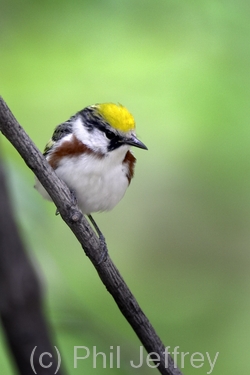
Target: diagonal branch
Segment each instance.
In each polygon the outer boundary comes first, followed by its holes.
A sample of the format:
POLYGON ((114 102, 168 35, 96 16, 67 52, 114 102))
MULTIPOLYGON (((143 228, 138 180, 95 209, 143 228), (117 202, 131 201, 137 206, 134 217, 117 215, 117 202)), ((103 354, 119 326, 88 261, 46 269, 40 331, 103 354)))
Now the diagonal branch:
POLYGON ((168 375, 182 375, 180 371, 175 365, 173 360, 169 354, 165 352, 165 348, 163 344, 149 321, 143 312, 112 261, 108 255, 106 261, 99 264, 99 260, 101 256, 102 249, 96 236, 86 219, 76 205, 68 188, 63 181, 58 178, 56 174, 19 124, 2 98, 0 96, 0 130, 18 151, 28 166, 35 174, 49 194, 54 202, 62 218, 70 228, 77 238, 96 269, 102 281, 113 297, 122 313, 132 327, 146 349, 150 353, 158 353, 153 356, 161 374, 168 375))

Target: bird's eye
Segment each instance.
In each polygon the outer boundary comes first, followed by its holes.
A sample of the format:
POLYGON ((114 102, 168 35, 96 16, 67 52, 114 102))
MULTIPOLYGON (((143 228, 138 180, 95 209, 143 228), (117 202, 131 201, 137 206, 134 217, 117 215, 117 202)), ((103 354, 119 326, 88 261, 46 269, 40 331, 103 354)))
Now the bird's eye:
POLYGON ((113 132, 106 130, 105 133, 106 137, 111 140, 112 139, 116 136, 115 135, 113 132))

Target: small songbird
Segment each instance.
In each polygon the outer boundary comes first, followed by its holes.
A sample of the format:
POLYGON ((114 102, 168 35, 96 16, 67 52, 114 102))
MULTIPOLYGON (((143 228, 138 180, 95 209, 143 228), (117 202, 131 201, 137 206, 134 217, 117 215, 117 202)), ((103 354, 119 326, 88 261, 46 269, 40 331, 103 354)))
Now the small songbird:
MULTIPOLYGON (((65 182, 76 198, 77 203, 83 214, 91 215, 91 213, 110 210, 122 199, 134 175, 134 170, 136 159, 130 151, 131 146, 147 150, 147 147, 136 137, 135 128, 135 122, 133 117, 125 107, 119 104, 107 103, 89 106, 78 112, 68 120, 56 127, 52 137, 45 148, 44 155, 58 176, 65 182)), ((35 187, 47 200, 51 198, 37 179, 35 187)))

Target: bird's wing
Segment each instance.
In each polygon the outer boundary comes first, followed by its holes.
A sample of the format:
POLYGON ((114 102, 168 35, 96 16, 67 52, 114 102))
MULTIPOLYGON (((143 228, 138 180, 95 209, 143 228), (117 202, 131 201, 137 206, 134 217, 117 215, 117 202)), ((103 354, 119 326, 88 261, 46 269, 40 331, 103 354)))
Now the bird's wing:
POLYGON ((67 135, 72 133, 72 118, 67 121, 57 126, 55 129, 51 139, 48 142, 45 147, 44 152, 44 156, 47 156, 53 149, 55 145, 59 141, 67 135))

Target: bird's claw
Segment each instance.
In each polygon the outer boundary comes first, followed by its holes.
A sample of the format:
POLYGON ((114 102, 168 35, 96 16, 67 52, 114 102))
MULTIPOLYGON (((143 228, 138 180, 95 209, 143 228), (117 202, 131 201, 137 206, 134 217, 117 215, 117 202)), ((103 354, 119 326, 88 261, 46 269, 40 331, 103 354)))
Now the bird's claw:
MULTIPOLYGON (((77 204, 77 200, 76 195, 74 191, 75 190, 70 190, 71 198, 74 206, 78 205, 77 204)), ((58 209, 57 207, 55 214, 56 216, 60 214, 59 210, 58 209)), ((73 220, 76 221, 78 220, 73 220)))
POLYGON ((95 221, 91 215, 88 215, 89 218, 97 233, 99 238, 100 247, 102 251, 101 256, 98 262, 98 266, 99 265, 107 260, 108 252, 108 251, 105 238, 99 228, 95 221))
POLYGON ((77 198, 74 190, 70 190, 71 197, 73 204, 73 205, 77 205, 77 198))
POLYGON ((108 251, 105 238, 101 233, 99 236, 99 241, 102 253, 101 254, 99 261, 98 260, 98 265, 99 265, 107 260, 108 252, 108 251))

